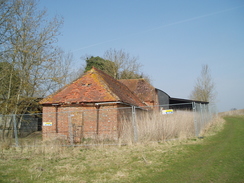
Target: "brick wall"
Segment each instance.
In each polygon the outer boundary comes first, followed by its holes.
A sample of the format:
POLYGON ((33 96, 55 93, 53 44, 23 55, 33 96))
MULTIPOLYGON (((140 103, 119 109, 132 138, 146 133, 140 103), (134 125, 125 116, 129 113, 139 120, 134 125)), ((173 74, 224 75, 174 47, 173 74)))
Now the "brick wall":
POLYGON ((118 137, 118 109, 117 111, 118 106, 116 105, 112 105, 110 106, 100 106, 99 111, 99 126, 98 135, 103 138, 113 139, 117 139, 118 137))
POLYGON ((53 126, 43 126, 43 139, 56 138, 63 138, 68 139, 73 138, 75 142, 80 142, 82 138, 99 138, 118 139, 118 110, 117 112, 118 105, 116 104, 114 105, 102 105, 98 107, 94 106, 80 106, 76 105, 68 106, 43 106, 43 125, 47 122, 51 122, 53 126))
POLYGON ((43 109, 43 119, 42 117, 43 123, 43 129, 42 127, 43 138, 44 140, 50 138, 56 137, 56 110, 55 106, 44 106, 43 109), (49 126, 44 126, 46 125, 51 125, 49 126))

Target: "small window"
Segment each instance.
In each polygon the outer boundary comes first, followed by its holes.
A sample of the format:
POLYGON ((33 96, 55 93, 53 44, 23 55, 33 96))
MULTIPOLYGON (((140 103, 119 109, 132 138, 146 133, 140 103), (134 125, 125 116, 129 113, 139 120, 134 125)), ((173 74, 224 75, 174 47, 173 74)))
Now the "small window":
POLYGON ((82 86, 91 86, 91 83, 82 83, 82 86))

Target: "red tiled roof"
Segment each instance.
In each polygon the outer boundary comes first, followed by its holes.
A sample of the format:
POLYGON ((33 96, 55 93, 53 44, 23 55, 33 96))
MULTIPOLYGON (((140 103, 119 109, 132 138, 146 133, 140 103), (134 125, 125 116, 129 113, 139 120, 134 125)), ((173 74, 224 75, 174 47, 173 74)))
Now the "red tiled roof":
POLYGON ((125 85, 141 99, 142 101, 147 102, 154 101, 155 99, 155 88, 144 79, 120 79, 122 80, 118 80, 125 85))
POLYGON ((70 84, 67 85, 55 93, 40 101, 40 104, 70 104, 74 103, 79 104, 79 103, 110 102, 121 102, 126 103, 137 106, 147 106, 123 84, 105 73, 93 67, 90 71, 88 71, 81 77, 70 84))

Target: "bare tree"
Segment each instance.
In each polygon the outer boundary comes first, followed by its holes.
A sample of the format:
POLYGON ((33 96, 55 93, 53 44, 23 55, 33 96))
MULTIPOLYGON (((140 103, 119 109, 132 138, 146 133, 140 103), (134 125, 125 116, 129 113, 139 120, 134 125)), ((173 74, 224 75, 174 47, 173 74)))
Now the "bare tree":
POLYGON ((0 33, 0 45, 4 44, 6 42, 10 35, 9 33, 10 33, 11 22, 14 9, 15 3, 14 1, 4 0, 0 0, 0 33))
POLYGON ((55 55, 51 58, 50 59, 51 64, 48 64, 48 68, 46 68, 42 71, 42 75, 38 80, 37 88, 35 92, 36 92, 35 96, 36 95, 40 97, 44 97, 51 94, 70 82, 71 72, 70 68, 71 64, 73 61, 73 54, 64 52, 61 48, 56 48, 56 55, 55 55))
POLYGON ((82 60, 85 60, 86 64, 85 66, 82 66, 79 73, 82 73, 87 71, 91 69, 93 66, 101 70, 116 79, 137 79, 141 78, 145 79, 149 82, 151 81, 150 80, 149 76, 140 71, 142 66, 141 64, 137 62, 138 58, 132 56, 128 53, 121 49, 119 50, 114 49, 110 49, 106 51, 105 52, 103 57, 96 56, 96 57, 90 55, 86 55, 81 57, 82 60))
POLYGON ((213 103, 215 99, 216 95, 215 89, 215 85, 212 77, 210 73, 210 69, 209 69, 208 65, 203 65, 202 68, 200 77, 197 78, 193 91, 191 93, 190 98, 194 100, 210 102, 213 103))
MULTIPOLYGON (((0 114, 22 114, 27 112, 31 112, 31 107, 38 104, 37 98, 43 97, 58 89, 67 83, 67 79, 69 76, 69 67, 72 60, 72 54, 67 54, 61 49, 57 47, 58 37, 60 33, 59 30, 63 22, 62 18, 56 17, 50 20, 46 16, 46 10, 39 10, 37 7, 37 1, 33 0, 0 0, 0 39, 1 37, 0 46, 0 87, 0 114)), ((0 124, 4 127, 7 124, 0 124)))
POLYGON ((136 57, 131 56, 130 54, 125 52, 124 50, 108 49, 104 54, 104 59, 109 61, 111 62, 108 62, 109 74, 116 79, 136 79, 144 77, 149 81, 149 77, 148 77, 140 71, 142 66, 141 64, 137 62, 138 58, 136 57))
MULTIPOLYGON (((5 44, 4 53, 3 57, 4 61, 12 64, 16 71, 17 69, 20 80, 18 84, 18 91, 15 97, 15 108, 13 113, 20 112, 19 110, 18 105, 22 98, 31 98, 35 96, 39 90, 42 85, 47 74, 50 69, 55 64, 56 60, 53 60, 61 53, 53 46, 57 41, 57 37, 59 33, 59 28, 63 21, 56 18, 49 22, 45 20, 46 11, 38 11, 36 1, 32 0, 17 0, 13 1, 9 0, 13 3, 14 10, 11 18, 10 37, 5 44)), ((47 86, 51 81, 45 80, 47 86)))

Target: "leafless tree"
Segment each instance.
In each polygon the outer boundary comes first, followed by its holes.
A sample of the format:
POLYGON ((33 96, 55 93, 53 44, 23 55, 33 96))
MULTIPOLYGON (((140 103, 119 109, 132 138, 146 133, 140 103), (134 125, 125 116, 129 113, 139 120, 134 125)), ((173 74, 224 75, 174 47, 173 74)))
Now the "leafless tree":
POLYGON ((69 66, 72 59, 72 55, 66 53, 61 49, 57 47, 58 37, 60 33, 59 30, 63 22, 62 18, 56 17, 50 20, 46 16, 46 10, 39 10, 37 7, 37 1, 33 0, 0 0, 0 6, 1 10, 0 15, 0 34, 1 38, 0 51, 1 70, 5 71, 0 73, 0 86, 5 86, 0 88, 0 114, 11 114, 26 113, 32 106, 37 104, 36 98, 43 97, 66 84, 69 73, 69 66))
POLYGON ((0 45, 3 46, 2 44, 4 44, 6 42, 10 35, 9 33, 10 33, 11 22, 14 9, 13 7, 15 6, 15 2, 13 1, 10 2, 9 0, 0 0, 0 33, 0 45))
POLYGON ((215 89, 215 84, 211 75, 210 70, 208 65, 203 65, 202 68, 200 77, 197 78, 193 91, 191 93, 190 98, 194 100, 203 101, 214 103, 215 101, 216 94, 215 89))
POLYGON ((106 60, 110 61, 112 62, 106 62, 108 63, 109 73, 112 76, 116 79, 136 79, 144 77, 149 81, 149 77, 144 74, 140 71, 142 66, 141 64, 137 62, 138 60, 138 58, 130 55, 130 54, 121 49, 119 50, 113 49, 109 49, 104 53, 104 57, 102 57, 106 60))

